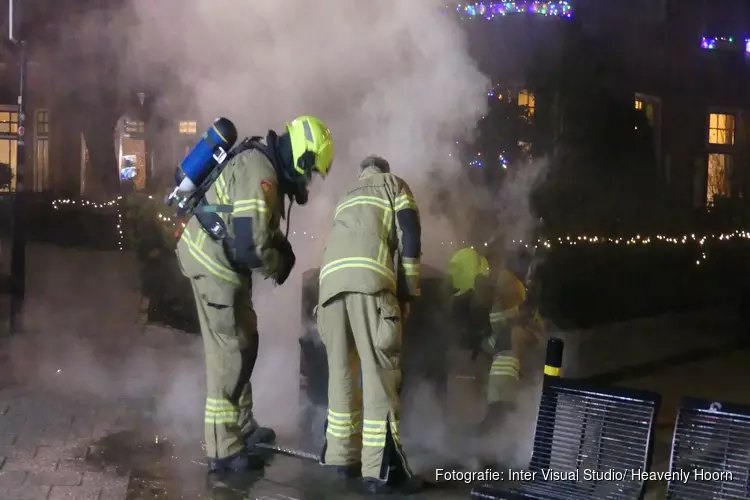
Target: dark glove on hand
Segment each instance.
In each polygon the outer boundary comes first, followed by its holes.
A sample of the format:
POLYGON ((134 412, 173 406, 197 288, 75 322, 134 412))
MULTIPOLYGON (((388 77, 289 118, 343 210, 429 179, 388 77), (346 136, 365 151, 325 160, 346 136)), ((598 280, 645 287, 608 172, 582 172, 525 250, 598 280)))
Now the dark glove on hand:
POLYGON ((282 285, 288 278, 296 262, 296 257, 290 243, 287 239, 284 239, 278 243, 277 250, 281 253, 283 261, 281 269, 275 281, 278 285, 282 285))

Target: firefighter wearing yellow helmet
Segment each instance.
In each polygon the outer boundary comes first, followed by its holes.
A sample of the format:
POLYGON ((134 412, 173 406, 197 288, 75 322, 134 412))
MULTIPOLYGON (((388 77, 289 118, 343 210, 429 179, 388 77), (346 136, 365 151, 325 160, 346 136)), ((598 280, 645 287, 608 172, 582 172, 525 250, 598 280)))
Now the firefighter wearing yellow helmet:
POLYGON ((454 291, 454 319, 468 331, 463 334, 469 337, 472 348, 479 348, 492 358, 487 387, 488 410, 483 427, 493 427, 514 407, 521 370, 521 361, 528 346, 537 340, 543 326, 537 312, 525 313, 527 290, 522 280, 524 272, 520 269, 511 270, 500 253, 493 256, 493 270, 489 265, 488 259, 472 248, 464 248, 455 253, 449 265, 449 275, 454 291))
POLYGON ((184 275, 191 281, 198 312, 206 359, 207 393, 205 412, 205 445, 211 472, 227 472, 262 466, 263 461, 249 451, 255 443, 275 440, 274 430, 259 426, 253 417, 250 379, 258 353, 258 337, 256 317, 251 300, 251 273, 256 272, 280 285, 285 282, 295 264, 295 256, 291 245, 280 229, 285 196, 301 204, 307 203, 308 187, 314 174, 326 176, 335 157, 331 132, 319 118, 303 115, 287 124, 282 135, 270 130, 265 138, 255 137, 245 140, 231 151, 221 167, 221 171, 188 221, 177 245, 177 257, 184 275))
POLYGON ((421 249, 421 229, 418 209, 409 186, 403 179, 391 173, 388 161, 371 155, 361 163, 358 180, 350 187, 335 210, 333 226, 326 244, 319 280, 318 328, 327 352, 329 373, 326 445, 320 461, 346 477, 361 476, 366 490, 372 493, 389 493, 393 489, 411 492, 421 489, 421 481, 412 474, 399 439, 402 325, 409 312, 409 303, 420 295, 419 280, 421 249), (361 367, 362 389, 357 384, 361 367))

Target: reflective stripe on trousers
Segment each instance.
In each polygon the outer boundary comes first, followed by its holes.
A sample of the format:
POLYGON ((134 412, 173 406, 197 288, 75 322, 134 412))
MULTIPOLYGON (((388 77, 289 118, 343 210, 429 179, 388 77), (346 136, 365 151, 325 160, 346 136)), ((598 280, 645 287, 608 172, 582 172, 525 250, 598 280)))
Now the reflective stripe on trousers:
POLYGON ((499 376, 508 377, 518 381, 520 375, 520 361, 509 353, 509 351, 503 351, 496 355, 493 360, 490 371, 490 376, 499 376))
POLYGON ((326 433, 335 438, 348 439, 359 435, 361 426, 361 415, 359 411, 346 413, 333 411, 329 409, 327 419, 326 433))

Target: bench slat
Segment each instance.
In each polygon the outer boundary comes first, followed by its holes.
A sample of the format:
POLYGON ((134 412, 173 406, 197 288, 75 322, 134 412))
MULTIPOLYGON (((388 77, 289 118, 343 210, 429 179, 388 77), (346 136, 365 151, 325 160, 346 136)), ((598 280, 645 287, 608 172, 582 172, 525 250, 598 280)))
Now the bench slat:
POLYGON ((650 464, 654 422, 661 398, 658 393, 617 388, 599 388, 577 381, 549 378, 544 383, 537 422, 530 470, 536 472, 534 481, 515 483, 483 484, 474 488, 471 495, 476 498, 518 500, 526 499, 541 500, 629 500, 642 498, 645 488, 644 481, 630 473, 634 470, 648 470, 650 464), (579 471, 578 480, 560 481, 545 480, 541 471, 550 469, 556 471, 579 471), (615 471, 623 474, 620 479, 594 481, 585 476, 584 471, 615 471))
POLYGON ((750 406, 686 397, 682 399, 677 417, 671 455, 670 473, 675 474, 682 470, 688 474, 688 481, 676 477, 668 482, 667 498, 673 500, 709 500, 750 499, 750 406))

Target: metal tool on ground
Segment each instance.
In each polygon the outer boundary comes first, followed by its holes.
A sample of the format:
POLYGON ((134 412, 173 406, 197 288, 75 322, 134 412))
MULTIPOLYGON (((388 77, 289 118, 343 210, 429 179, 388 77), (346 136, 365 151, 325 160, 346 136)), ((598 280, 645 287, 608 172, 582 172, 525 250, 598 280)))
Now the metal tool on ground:
POLYGON ((291 448, 282 447, 274 444, 256 443, 254 447, 287 455, 295 458, 299 458, 313 461, 317 462, 320 460, 320 456, 316 454, 304 451, 291 448))

